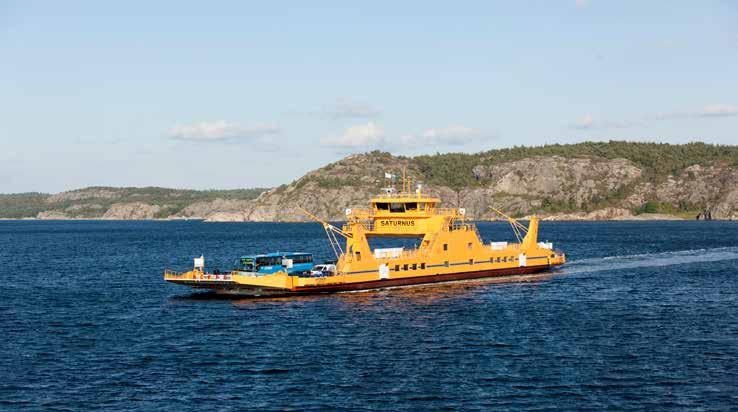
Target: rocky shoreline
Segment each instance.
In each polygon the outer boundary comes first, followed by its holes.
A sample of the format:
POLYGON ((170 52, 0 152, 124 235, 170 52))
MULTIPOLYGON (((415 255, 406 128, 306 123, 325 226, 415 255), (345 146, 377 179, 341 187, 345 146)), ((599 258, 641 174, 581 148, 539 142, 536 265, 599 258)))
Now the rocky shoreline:
POLYGON ((300 206, 324 220, 339 221, 345 218, 344 209, 361 209, 388 184, 384 174, 404 170, 414 182, 423 183, 423 192, 441 199, 443 207, 464 207, 468 219, 482 221, 497 219, 493 207, 514 216, 536 215, 545 220, 561 221, 639 220, 738 220, 738 160, 702 160, 700 164, 685 163, 684 167, 664 169, 660 164, 593 155, 569 157, 558 155, 530 156, 519 159, 497 160, 491 154, 480 153, 461 168, 458 164, 461 158, 430 165, 421 160, 378 152, 352 155, 310 172, 288 184, 270 189, 247 189, 224 191, 194 191, 159 188, 123 188, 95 187, 54 194, 36 194, 0 195, 0 217, 31 217, 41 220, 99 219, 104 220, 203 220, 209 222, 282 222, 309 221, 300 206), (9 214, 12 208, 23 211, 9 214))

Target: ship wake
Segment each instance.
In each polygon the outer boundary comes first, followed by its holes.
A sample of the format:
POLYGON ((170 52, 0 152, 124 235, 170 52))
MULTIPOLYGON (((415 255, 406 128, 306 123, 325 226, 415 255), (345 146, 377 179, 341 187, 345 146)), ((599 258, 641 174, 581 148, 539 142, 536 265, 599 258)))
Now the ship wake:
POLYGON ((651 267, 658 267, 730 260, 738 260, 738 247, 725 247, 719 248, 698 249, 673 251, 659 253, 639 254, 584 259, 569 262, 561 271, 566 274, 573 274, 628 269, 651 267))

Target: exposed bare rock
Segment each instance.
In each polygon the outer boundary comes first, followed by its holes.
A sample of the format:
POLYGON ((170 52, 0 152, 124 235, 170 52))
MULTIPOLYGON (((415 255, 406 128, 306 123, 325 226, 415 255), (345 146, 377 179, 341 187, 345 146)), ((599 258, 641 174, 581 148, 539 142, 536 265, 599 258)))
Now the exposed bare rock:
POLYGON ((738 215, 738 183, 732 187, 733 189, 724 194, 716 201, 710 205, 711 213, 713 219, 724 219, 735 220, 738 215))
MULTIPOLYGON (((490 166, 478 166, 473 169, 477 178, 488 183, 481 187, 456 191, 446 186, 431 186, 424 189, 426 193, 440 197, 446 206, 462 206, 466 208, 468 216, 475 219, 492 219, 496 216, 489 206, 495 206, 509 213, 518 215, 528 213, 542 207, 546 201, 565 202, 580 206, 598 197, 604 198, 610 193, 630 184, 641 176, 641 170, 628 160, 591 158, 570 159, 556 156, 532 158, 490 166)), ((367 201, 379 192, 379 187, 386 182, 381 179, 385 171, 395 172, 406 166, 410 177, 419 173, 407 159, 367 154, 350 156, 326 167, 311 172, 287 186, 266 192, 255 201, 252 208, 243 208, 250 221, 283 221, 304 220, 308 218, 296 207, 300 204, 324 220, 343 220, 345 208, 367 208, 367 201)))
POLYGON ((619 208, 607 208, 603 209, 597 210, 588 213, 584 212, 566 213, 562 213, 542 216, 542 220, 557 221, 575 221, 584 220, 588 221, 607 220, 628 220, 633 219, 634 215, 630 210, 619 208))
POLYGON ((119 193, 113 190, 92 188, 91 188, 77 190, 64 192, 53 195, 46 199, 46 203, 56 203, 66 201, 72 201, 88 199, 114 199, 120 197, 119 193))
POLYGON ((72 218, 69 215, 63 212, 57 211, 45 211, 37 214, 36 219, 43 220, 68 220, 72 218))
POLYGON ((595 198, 605 198, 612 192, 619 190, 641 177, 642 171, 632 162, 626 159, 580 158, 565 158, 558 156, 543 157, 538 156, 516 161, 487 166, 476 166, 473 170, 476 179, 490 182, 488 186, 496 192, 540 199, 544 198, 558 202, 569 202, 577 207, 581 207, 595 198))
POLYGON ((129 220, 150 219, 154 219, 156 215, 161 209, 161 207, 157 205, 151 205, 140 202, 133 202, 129 203, 115 203, 106 211, 102 218, 108 220, 129 220))
POLYGON ((249 200, 233 200, 217 199, 207 202, 196 202, 186 207, 179 212, 169 217, 175 219, 187 218, 192 219, 206 219, 211 215, 218 212, 249 211, 253 206, 254 202, 249 200))
POLYGON ((65 209, 64 210, 68 212, 75 212, 89 210, 99 210, 103 209, 103 206, 99 204, 93 204, 95 203, 91 204, 75 204, 70 206, 65 209))
MULTIPOLYGON (((737 170, 724 166, 692 166, 678 176, 672 176, 660 183, 644 182, 642 170, 629 160, 591 157, 575 158, 537 156, 525 159, 489 165, 479 165, 473 168, 474 176, 481 182, 480 186, 458 190, 443 186, 426 186, 423 192, 440 197, 446 207, 460 206, 466 208, 468 218, 484 220, 497 218, 491 206, 517 216, 535 213, 555 220, 598 220, 675 219, 668 214, 646 214, 636 215, 632 212, 641 207, 648 201, 655 200, 678 210, 684 205, 710 207, 722 218, 728 218, 738 211, 738 190, 726 191, 718 188, 729 186, 737 170), (597 210, 565 213, 545 213, 552 205, 580 209, 599 204, 605 200, 610 204, 597 210)), ((396 172, 406 166, 409 177, 421 174, 409 160, 384 154, 351 155, 335 163, 309 173, 288 185, 265 192, 254 201, 242 204, 214 203, 196 206, 211 213, 207 216, 208 221, 221 220, 234 221, 304 221, 309 219, 297 206, 302 206, 321 218, 328 220, 343 220, 345 208, 365 208, 369 199, 377 194, 385 183, 383 176, 385 171, 396 172)))
POLYGON ((234 211, 235 212, 216 212, 212 213, 205 218, 205 222, 242 222, 249 221, 248 215, 247 213, 234 211))
POLYGON ((616 220, 684 220, 683 218, 676 216, 668 214, 658 213, 641 213, 643 214, 634 215, 629 218, 613 219, 616 220))

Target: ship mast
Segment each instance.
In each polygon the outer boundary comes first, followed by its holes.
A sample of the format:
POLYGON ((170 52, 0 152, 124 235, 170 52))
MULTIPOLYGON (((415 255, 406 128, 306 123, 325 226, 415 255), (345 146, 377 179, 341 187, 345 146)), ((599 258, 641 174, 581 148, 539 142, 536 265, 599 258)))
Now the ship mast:
POLYGON ((337 227, 332 225, 327 222, 322 220, 316 216, 300 206, 297 207, 302 211, 309 217, 317 222, 322 224, 328 238, 330 244, 334 252, 336 259, 340 259, 340 255, 344 253, 337 236, 341 236, 347 239, 352 237, 352 234, 344 231, 337 227))

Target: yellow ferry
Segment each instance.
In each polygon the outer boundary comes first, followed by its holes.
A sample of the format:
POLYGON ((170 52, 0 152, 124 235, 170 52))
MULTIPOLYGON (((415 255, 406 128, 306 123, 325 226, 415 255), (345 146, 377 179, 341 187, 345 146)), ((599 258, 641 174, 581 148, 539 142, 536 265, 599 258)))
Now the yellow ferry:
POLYGON ((419 187, 414 193, 404 190, 407 185, 403 178, 403 190, 399 193, 390 188, 370 201, 370 208, 365 210, 346 209, 347 222, 340 228, 323 221, 306 211, 309 216, 323 225, 336 258, 335 265, 322 265, 321 270, 293 270, 309 259, 302 256, 300 265, 295 264, 294 257, 302 254, 287 254, 275 253, 242 258, 237 268, 227 273, 209 273, 204 268, 204 258, 195 259, 195 268, 185 273, 165 270, 164 277, 166 281, 221 293, 261 296, 275 296, 368 290, 381 288, 538 273, 565 263, 565 254, 554 249, 552 244, 538 241, 538 217, 531 218, 527 227, 498 211, 500 215, 508 219, 517 238, 518 243, 498 242, 483 243, 475 224, 466 220, 464 208, 439 208, 440 199, 424 195, 419 187), (399 248, 370 248, 369 239, 377 237, 412 237, 420 239, 419 245, 411 249, 399 248))

